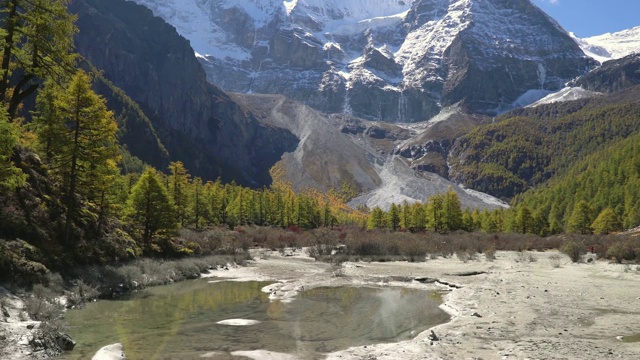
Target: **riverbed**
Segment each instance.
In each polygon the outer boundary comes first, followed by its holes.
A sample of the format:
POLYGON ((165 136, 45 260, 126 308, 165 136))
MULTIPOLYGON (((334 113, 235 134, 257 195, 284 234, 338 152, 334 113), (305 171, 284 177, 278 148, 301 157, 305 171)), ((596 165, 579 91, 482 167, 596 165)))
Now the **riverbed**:
MULTIPOLYGON (((640 327, 637 320, 640 316, 640 266, 632 264, 616 264, 603 259, 588 263, 573 263, 565 256, 553 251, 524 254, 498 251, 493 262, 480 255, 477 259, 464 262, 454 257, 431 260, 421 263, 395 262, 381 263, 347 262, 338 267, 311 259, 301 251, 288 250, 285 254, 259 252, 248 266, 212 271, 204 281, 218 282, 223 278, 238 281, 262 281, 276 288, 271 300, 268 289, 259 289, 269 301, 278 300, 283 304, 298 296, 297 292, 303 287, 305 292, 312 288, 363 286, 440 291, 443 302, 439 307, 450 316, 451 320, 421 332, 413 337, 391 342, 362 344, 323 354, 326 359, 589 359, 636 359, 640 353, 640 327)), ((235 353, 236 359, 293 359, 285 353, 265 349, 235 353)), ((11 324, 7 338, 21 344, 27 333, 26 322, 11 324)), ((22 347, 2 349, 13 358, 28 359, 28 354, 22 347)), ((104 353, 114 359, 127 352, 127 345, 122 348, 116 346, 104 353)), ((210 359, 219 355, 211 352, 210 359)))

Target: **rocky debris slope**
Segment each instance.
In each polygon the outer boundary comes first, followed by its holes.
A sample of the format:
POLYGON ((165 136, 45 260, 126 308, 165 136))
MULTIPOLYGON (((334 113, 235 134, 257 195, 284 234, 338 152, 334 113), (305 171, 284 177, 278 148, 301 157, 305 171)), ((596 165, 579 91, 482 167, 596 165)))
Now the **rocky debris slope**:
POLYGON ((361 194, 350 202, 351 206, 365 205, 371 208, 378 206, 386 210, 392 202, 399 203, 405 200, 411 203, 425 200, 429 197, 447 191, 451 187, 458 193, 463 206, 474 208, 493 208, 506 205, 485 194, 471 193, 433 172, 426 164, 442 164, 447 169, 446 161, 438 149, 423 148, 424 154, 411 154, 412 139, 417 138, 445 144, 456 133, 446 129, 459 123, 456 115, 436 119, 436 123, 409 126, 368 121, 344 114, 326 115, 303 104, 291 100, 281 95, 262 95, 232 94, 234 100, 251 111, 264 123, 288 129, 301 140, 293 152, 285 154, 278 164, 283 170, 283 178, 292 184, 297 191, 312 188, 324 191, 331 189, 339 190, 345 185, 361 194), (432 151, 436 154, 433 161, 425 154, 432 151))

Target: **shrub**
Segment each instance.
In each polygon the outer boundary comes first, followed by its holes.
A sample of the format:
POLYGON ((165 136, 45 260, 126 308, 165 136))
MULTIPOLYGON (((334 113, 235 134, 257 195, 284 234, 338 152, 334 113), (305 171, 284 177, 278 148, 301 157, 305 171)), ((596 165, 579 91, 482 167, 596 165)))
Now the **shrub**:
POLYGON ((610 245, 607 251, 606 256, 609 258, 613 257, 617 263, 622 263, 623 260, 631 260, 635 259, 636 255, 634 249, 626 242, 620 241, 611 245, 610 245))
POLYGON ((564 243, 561 248, 560 251, 566 255, 570 258, 572 262, 576 263, 580 261, 581 257, 585 252, 584 246, 578 242, 573 240, 569 240, 564 243))
POLYGON ((550 263, 553 268, 557 268, 561 267, 562 260, 562 256, 559 254, 553 254, 548 257, 550 263))
POLYGON ((33 286, 32 294, 24 302, 25 306, 24 309, 26 312, 32 319, 40 321, 51 321, 59 318, 63 314, 64 307, 56 298, 55 294, 52 293, 51 290, 39 284, 33 286))
POLYGON ((494 246, 490 246, 490 247, 484 250, 484 253, 486 261, 492 262, 493 261, 496 259, 496 251, 494 246))
POLYGON ((532 263, 537 261, 537 257, 532 253, 528 251, 522 251, 517 253, 515 261, 519 263, 532 263))
POLYGON ((466 263, 471 260, 477 260, 477 253, 472 249, 468 249, 466 250, 458 250, 456 253, 457 258, 463 262, 464 263, 466 263))
POLYGON ((100 293, 97 287, 92 286, 79 279, 71 290, 67 294, 67 307, 74 307, 79 306, 91 300, 95 299, 99 297, 100 293))
POLYGON ((420 262, 425 260, 427 254, 427 250, 425 244, 417 239, 408 239, 402 242, 401 251, 402 255, 406 256, 410 262, 420 262))

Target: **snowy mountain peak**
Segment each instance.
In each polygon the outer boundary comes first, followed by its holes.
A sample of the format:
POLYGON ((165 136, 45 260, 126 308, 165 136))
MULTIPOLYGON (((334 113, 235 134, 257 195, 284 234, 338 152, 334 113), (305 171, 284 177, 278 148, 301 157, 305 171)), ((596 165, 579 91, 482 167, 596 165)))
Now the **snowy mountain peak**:
POLYGON ((428 119, 445 106, 464 100, 472 111, 495 113, 505 109, 528 90, 556 90, 572 77, 578 76, 590 66, 581 50, 559 25, 528 0, 134 0, 150 9, 171 24, 190 41, 205 67, 209 80, 225 90, 249 93, 279 93, 301 101, 325 112, 346 112, 366 118, 394 122, 410 122, 428 119))
POLYGON ((640 53, 640 26, 614 33, 609 33, 582 39, 578 38, 571 34, 586 54, 602 63, 609 60, 619 59, 635 53, 640 53))

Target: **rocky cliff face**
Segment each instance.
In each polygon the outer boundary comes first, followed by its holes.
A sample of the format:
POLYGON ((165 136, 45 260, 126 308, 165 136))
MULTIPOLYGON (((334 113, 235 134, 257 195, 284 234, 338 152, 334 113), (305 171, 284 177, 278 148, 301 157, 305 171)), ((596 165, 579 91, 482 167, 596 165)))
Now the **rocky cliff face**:
POLYGON ((138 104, 153 123, 172 160, 182 160, 192 173, 210 180, 220 176, 227 180, 234 180, 244 184, 256 186, 269 183, 268 169, 287 151, 296 146, 297 139, 288 131, 260 124, 250 113, 246 113, 222 91, 206 82, 204 72, 187 40, 181 37, 173 28, 144 7, 125 0, 74 0, 69 10, 78 15, 77 25, 80 30, 76 38, 76 46, 79 53, 95 66, 104 72, 104 76, 124 91, 138 104))
POLYGON ((312 0, 300 1, 254 0, 186 0, 172 3, 161 0, 133 0, 152 9, 154 13, 174 25, 179 32, 190 40, 205 67, 209 81, 224 89, 237 92, 282 94, 329 113, 344 112, 369 119, 393 122, 414 122, 428 119, 438 113, 442 107, 462 102, 469 111, 491 115, 509 108, 518 97, 532 89, 558 90, 567 81, 580 75, 594 64, 562 28, 528 0, 381 0, 372 5, 369 0, 312 0))
POLYGON ((592 91, 608 93, 619 91, 633 86, 640 85, 640 54, 633 54, 620 59, 605 62, 602 66, 592 71, 576 80, 573 85, 592 91))

